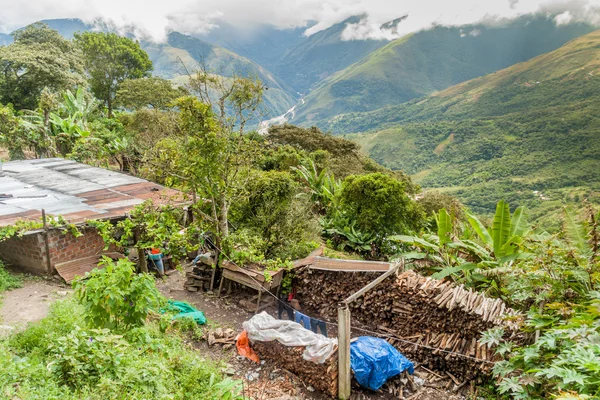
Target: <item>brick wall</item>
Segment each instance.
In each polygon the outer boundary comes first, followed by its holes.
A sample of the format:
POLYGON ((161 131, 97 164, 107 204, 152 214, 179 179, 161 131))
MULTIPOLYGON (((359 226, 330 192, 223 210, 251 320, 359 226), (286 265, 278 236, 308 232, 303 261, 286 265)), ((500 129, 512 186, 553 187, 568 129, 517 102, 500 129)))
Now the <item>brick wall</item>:
MULTIPOLYGON (((100 235, 93 228, 89 228, 82 231, 83 235, 77 238, 69 233, 64 233, 58 230, 50 230, 48 234, 49 246, 51 261, 52 265, 80 258, 102 253, 104 248, 104 243, 100 235)), ((20 237, 22 238, 15 237, 0 243, 0 259, 4 260, 21 267, 27 271, 36 274, 47 274, 47 268, 46 254, 44 244, 44 237, 42 233, 36 233, 20 237)))
POLYGON ((47 266, 44 248, 44 242, 42 234, 31 234, 20 238, 16 237, 0 242, 0 259, 19 266, 29 272, 36 274, 47 274, 47 266))
POLYGON ((83 235, 76 238, 69 233, 65 234, 57 230, 53 230, 49 232, 49 243, 51 259, 53 265, 59 263, 65 262, 84 257, 100 254, 104 248, 104 241, 94 228, 89 228, 82 231, 83 235))

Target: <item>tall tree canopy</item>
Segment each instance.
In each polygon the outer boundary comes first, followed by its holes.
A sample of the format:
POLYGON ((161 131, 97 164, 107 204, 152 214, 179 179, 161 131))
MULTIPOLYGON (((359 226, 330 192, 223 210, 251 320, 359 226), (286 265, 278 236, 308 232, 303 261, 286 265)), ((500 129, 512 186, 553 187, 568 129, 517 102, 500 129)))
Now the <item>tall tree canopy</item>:
POLYGON ((148 107, 157 110, 162 110, 168 108, 176 98, 186 95, 187 91, 182 88, 177 88, 169 81, 165 79, 157 77, 147 77, 145 78, 125 80, 121 85, 117 93, 117 100, 120 106, 123 106, 129 109, 138 109, 148 107))
POLYGON ((109 117, 111 118, 115 97, 121 83, 127 79, 135 79, 149 76, 152 65, 147 53, 140 47, 139 43, 113 33, 95 32, 86 32, 79 34, 75 34, 75 41, 83 53, 86 72, 88 72, 91 89, 95 96, 103 101, 108 110, 109 117))
POLYGON ((406 195, 405 183, 383 173, 373 173, 365 175, 353 175, 346 178, 343 183, 340 198, 342 209, 357 222, 357 227, 363 231, 373 234, 380 238, 393 234, 404 233, 419 230, 423 217, 421 207, 406 195))
POLYGON ((37 107, 39 97, 45 87, 52 91, 60 91, 84 83, 83 66, 81 59, 81 54, 71 41, 65 39, 55 30, 42 23, 37 23, 13 33, 14 43, 0 48, 0 102, 5 104, 12 103, 16 109, 33 109, 37 107))

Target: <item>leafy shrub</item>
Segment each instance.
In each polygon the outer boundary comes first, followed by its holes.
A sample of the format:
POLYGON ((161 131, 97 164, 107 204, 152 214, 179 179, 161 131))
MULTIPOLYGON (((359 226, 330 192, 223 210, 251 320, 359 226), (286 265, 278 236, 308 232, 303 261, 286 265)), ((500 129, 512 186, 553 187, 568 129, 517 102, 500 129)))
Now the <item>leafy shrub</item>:
POLYGON ((78 299, 85 309, 85 319, 91 326, 121 330, 142 325, 151 309, 159 309, 163 298, 155 285, 153 277, 148 274, 135 274, 135 265, 125 258, 115 262, 105 256, 99 265, 105 268, 93 270, 88 278, 78 280, 74 285, 78 299))
POLYGON ((366 234, 376 235, 381 240, 387 235, 405 233, 419 229, 423 221, 423 214, 419 206, 407 196, 404 183, 388 175, 381 173, 374 173, 360 176, 355 175, 347 177, 344 181, 340 195, 340 206, 347 216, 356 221, 356 228, 366 234))
POLYGON ((500 352, 508 354, 510 360, 497 363, 494 368, 494 374, 501 379, 498 392, 507 394, 516 399, 536 399, 553 395, 559 398, 571 398, 575 399, 596 398, 600 395, 600 316, 600 292, 590 292, 590 300, 578 307, 575 314, 568 320, 557 323, 560 319, 557 315, 562 311, 549 304, 547 310, 553 315, 531 312, 527 327, 530 331, 550 326, 532 345, 518 347, 502 339, 503 331, 488 332, 484 338, 484 342, 497 345, 500 352), (567 397, 567 393, 576 394, 579 397, 567 397))
POLYGON ((109 329, 96 329, 84 330, 77 326, 73 331, 51 343, 49 347, 50 357, 55 358, 48 366, 61 382, 73 387, 96 382, 103 378, 115 378, 123 373, 123 360, 127 357, 131 347, 127 341, 123 340, 122 336, 111 334, 109 329))

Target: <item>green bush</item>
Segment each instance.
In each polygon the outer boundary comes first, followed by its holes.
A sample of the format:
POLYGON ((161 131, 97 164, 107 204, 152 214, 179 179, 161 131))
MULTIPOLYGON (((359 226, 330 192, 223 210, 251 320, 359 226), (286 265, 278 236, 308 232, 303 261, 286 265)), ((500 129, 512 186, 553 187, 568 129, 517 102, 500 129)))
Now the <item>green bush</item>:
POLYGON ((134 264, 126 259, 121 259, 115 263, 105 256, 99 265, 105 268, 99 269, 94 269, 88 277, 77 281, 74 285, 78 299, 85 309, 85 319, 91 326, 121 330, 143 325, 146 318, 151 309, 159 309, 161 303, 164 299, 156 287, 152 276, 148 274, 136 274, 134 264))

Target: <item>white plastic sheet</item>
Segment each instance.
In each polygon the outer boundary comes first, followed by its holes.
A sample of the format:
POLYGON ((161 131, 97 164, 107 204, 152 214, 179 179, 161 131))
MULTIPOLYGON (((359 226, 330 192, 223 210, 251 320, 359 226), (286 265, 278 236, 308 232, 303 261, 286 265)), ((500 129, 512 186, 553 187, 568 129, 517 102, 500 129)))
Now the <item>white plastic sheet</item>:
POLYGON ((246 330, 251 341, 267 342, 277 340, 282 344, 288 346, 305 346, 305 350, 303 354, 303 359, 319 364, 324 363, 334 352, 337 346, 337 339, 330 339, 320 334, 315 333, 305 328, 301 325, 295 322, 287 320, 278 320, 263 311, 263 312, 254 316, 249 320, 243 323, 243 328, 246 330))

